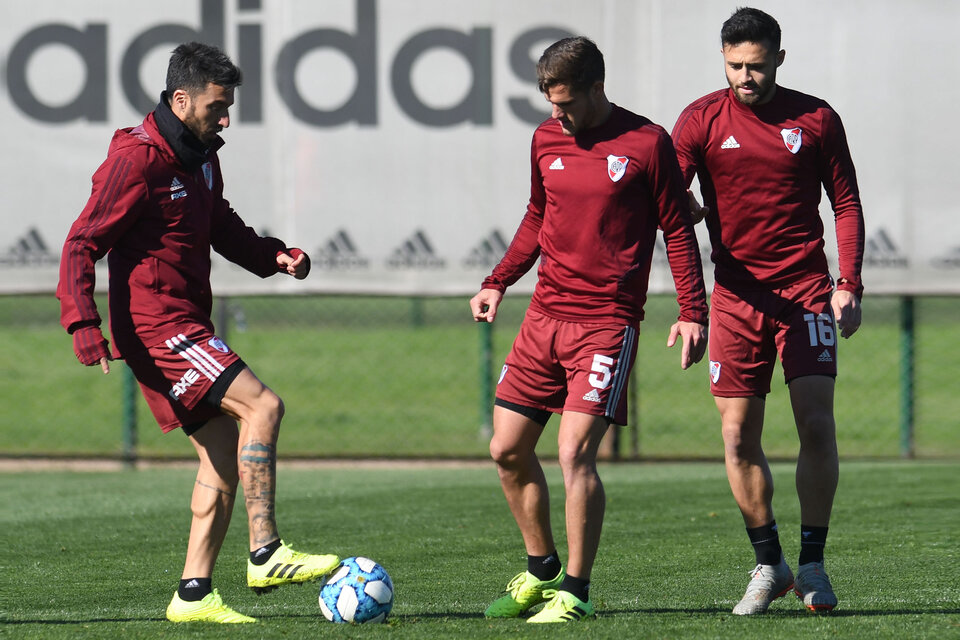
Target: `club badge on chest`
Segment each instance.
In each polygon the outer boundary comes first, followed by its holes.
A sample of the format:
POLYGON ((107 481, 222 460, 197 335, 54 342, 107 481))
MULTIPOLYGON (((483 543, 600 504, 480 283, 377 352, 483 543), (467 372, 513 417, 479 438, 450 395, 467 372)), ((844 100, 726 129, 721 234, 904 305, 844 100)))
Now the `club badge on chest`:
POLYGON ((629 159, 625 156, 608 155, 607 160, 608 164, 607 168, 608 176, 613 182, 618 182, 625 174, 629 159))
POLYGON ((793 154, 797 154, 801 147, 802 143, 802 130, 799 128, 785 128, 780 131, 784 143, 787 149, 793 154))

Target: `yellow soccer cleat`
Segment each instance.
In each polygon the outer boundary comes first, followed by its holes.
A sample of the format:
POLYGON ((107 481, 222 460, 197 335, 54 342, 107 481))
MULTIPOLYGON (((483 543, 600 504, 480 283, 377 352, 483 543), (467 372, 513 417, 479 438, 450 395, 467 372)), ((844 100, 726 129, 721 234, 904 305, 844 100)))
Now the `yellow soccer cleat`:
POLYGON ((544 593, 544 597, 550 599, 545 607, 539 612, 527 620, 528 623, 559 623, 577 621, 587 618, 595 618, 595 609, 590 601, 584 602, 568 591, 549 590, 544 593))
POLYGON ((503 595, 493 602, 486 610, 484 614, 486 618, 512 618, 517 617, 531 608, 548 600, 543 594, 545 590, 556 589, 564 579, 564 571, 561 570, 556 578, 546 581, 540 580, 526 570, 514 577, 508 584, 503 595))
POLYGON ((340 563, 340 558, 335 555, 315 555, 297 552, 281 541, 281 545, 264 565, 256 565, 248 560, 247 583, 258 595, 285 584, 299 584, 321 578, 331 573, 340 563))
POLYGON ((209 622, 225 624, 256 623, 256 619, 239 613, 224 604, 218 592, 215 588, 212 592, 199 601, 194 602, 182 600, 176 592, 166 611, 166 618, 172 622, 209 622))

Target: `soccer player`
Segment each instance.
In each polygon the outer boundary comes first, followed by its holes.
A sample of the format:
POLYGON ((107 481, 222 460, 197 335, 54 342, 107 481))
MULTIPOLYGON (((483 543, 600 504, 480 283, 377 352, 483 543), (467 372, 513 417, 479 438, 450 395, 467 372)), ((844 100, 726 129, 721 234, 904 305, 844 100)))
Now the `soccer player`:
POLYGON ((689 105, 679 117, 672 135, 687 185, 698 175, 704 207, 690 194, 690 203, 695 219, 705 218, 711 240, 716 283, 711 297, 712 323, 709 350, 711 390, 721 417, 727 475, 757 557, 743 600, 732 611, 744 615, 764 613, 772 601, 792 588, 810 610, 829 611, 838 603, 823 564, 823 554, 838 476, 838 458, 833 407, 837 352, 836 329, 846 339, 860 326, 861 268, 864 243, 864 223, 855 172, 840 118, 825 101, 775 84, 777 71, 786 54, 780 47, 781 28, 771 16, 754 8, 741 8, 724 23, 721 31, 722 53, 729 87, 709 94, 689 105), (782 553, 772 506, 773 482, 761 444, 765 401, 778 351, 789 392, 800 443, 795 479, 801 512, 799 567, 795 579, 782 553), (839 278, 833 286, 824 251, 823 224, 818 211, 822 186, 833 206, 839 252, 839 278))
POLYGON ((505 594, 487 607, 487 617, 516 617, 540 603, 548 603, 527 622, 548 623, 578 620, 596 614, 589 593, 590 576, 599 544, 606 500, 596 465, 598 447, 610 424, 625 424, 627 415, 626 384, 634 362, 657 229, 662 228, 680 305, 679 321, 670 328, 668 347, 682 339, 681 366, 685 369, 703 357, 707 336, 707 307, 699 254, 684 186, 671 140, 663 127, 610 102, 605 95, 603 55, 592 41, 577 36, 558 41, 545 50, 537 66, 539 88, 552 106, 552 115, 534 131, 531 155, 531 194, 526 213, 506 253, 469 304, 476 322, 493 322, 506 288, 517 281, 540 258, 536 288, 517 338, 503 368, 497 388, 490 451, 497 466, 505 497, 522 535, 528 557, 527 568, 508 583, 505 594), (566 570, 562 568, 551 530, 547 484, 535 448, 551 413, 562 413, 558 432, 559 458, 566 494, 565 515, 568 550, 566 570))
POLYGON ((228 108, 234 103, 234 90, 241 82, 241 71, 217 48, 192 42, 176 47, 169 61, 166 87, 156 108, 138 127, 116 130, 105 161, 94 174, 91 197, 70 230, 63 249, 57 295, 61 304, 61 323, 72 336, 75 353, 83 365, 98 365, 108 374, 110 359, 125 358, 163 432, 179 428, 189 437, 200 459, 191 501, 192 518, 183 576, 166 612, 168 620, 245 623, 257 621, 226 606, 211 585, 213 571, 231 516, 239 480, 243 490, 249 524, 248 585, 259 593, 284 584, 316 579, 330 572, 340 562, 336 555, 313 555, 296 552, 281 540, 275 519, 276 445, 284 404, 215 333, 211 318, 210 249, 263 278, 281 272, 303 280, 311 266, 307 254, 272 237, 261 237, 245 225, 223 197, 223 183, 217 151, 224 144, 218 133, 229 124, 228 108), (114 343, 112 354, 100 328, 101 319, 94 300, 95 262, 108 254, 110 325, 114 343))

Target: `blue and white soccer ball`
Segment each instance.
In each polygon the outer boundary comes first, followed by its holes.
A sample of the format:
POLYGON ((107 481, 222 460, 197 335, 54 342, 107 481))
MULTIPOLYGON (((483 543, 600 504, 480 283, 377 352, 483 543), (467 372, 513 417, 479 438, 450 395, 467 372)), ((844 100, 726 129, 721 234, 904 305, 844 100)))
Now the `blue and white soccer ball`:
POLYGON ((363 557, 350 557, 343 560, 321 587, 319 594, 319 605, 325 617, 332 622, 341 623, 353 623, 384 622, 393 605, 394 594, 392 580, 384 568, 373 560, 363 557))

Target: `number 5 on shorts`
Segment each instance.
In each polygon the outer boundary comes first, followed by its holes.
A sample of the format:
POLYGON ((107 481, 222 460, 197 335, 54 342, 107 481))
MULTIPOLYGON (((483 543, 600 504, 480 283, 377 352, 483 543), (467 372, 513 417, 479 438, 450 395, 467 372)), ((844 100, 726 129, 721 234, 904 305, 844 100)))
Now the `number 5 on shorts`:
POLYGON ((591 370, 596 373, 591 373, 588 379, 589 383, 594 387, 601 390, 606 388, 610 383, 613 374, 609 367, 614 364, 614 359, 600 354, 595 354, 593 360, 591 370), (599 372, 600 376, 597 375, 599 372))

